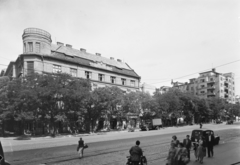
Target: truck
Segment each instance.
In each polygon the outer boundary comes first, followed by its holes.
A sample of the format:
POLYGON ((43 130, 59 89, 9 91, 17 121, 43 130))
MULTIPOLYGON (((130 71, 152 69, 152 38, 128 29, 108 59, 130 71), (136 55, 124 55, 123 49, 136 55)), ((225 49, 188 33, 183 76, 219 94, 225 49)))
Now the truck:
POLYGON ((151 119, 143 121, 140 125, 140 129, 143 130, 147 130, 145 131, 152 130, 159 130, 162 126, 162 120, 161 118, 157 118, 155 119, 151 119))

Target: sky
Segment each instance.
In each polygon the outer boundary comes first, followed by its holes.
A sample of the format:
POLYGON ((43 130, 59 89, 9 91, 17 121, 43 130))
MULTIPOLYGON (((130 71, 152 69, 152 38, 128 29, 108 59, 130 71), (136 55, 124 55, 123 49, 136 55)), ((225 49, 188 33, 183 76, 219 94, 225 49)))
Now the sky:
POLYGON ((236 95, 240 95, 240 5, 240 0, 33 0, 0 0, 0 70, 6 68, 10 61, 14 61, 23 52, 22 40, 22 36, 24 28, 34 27, 42 29, 47 31, 51 34, 53 43, 60 42, 73 45, 76 49, 84 48, 90 53, 101 53, 102 56, 109 58, 121 59, 130 65, 141 78, 141 82, 156 86, 171 86, 170 81, 188 82, 189 79, 197 77, 199 72, 210 70, 215 67, 218 73, 224 73, 233 72, 235 75, 235 83, 236 95))

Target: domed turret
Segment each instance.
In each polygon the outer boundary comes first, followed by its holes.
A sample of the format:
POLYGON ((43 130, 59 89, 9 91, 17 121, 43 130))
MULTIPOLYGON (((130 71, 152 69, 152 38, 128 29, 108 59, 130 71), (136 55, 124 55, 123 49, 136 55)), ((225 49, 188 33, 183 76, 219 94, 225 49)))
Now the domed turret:
POLYGON ((27 28, 26 30, 25 28, 23 35, 22 34, 23 44, 23 53, 30 53, 45 54, 49 54, 50 56, 51 50, 51 42, 52 42, 50 33, 49 33, 46 31, 36 28, 27 28))

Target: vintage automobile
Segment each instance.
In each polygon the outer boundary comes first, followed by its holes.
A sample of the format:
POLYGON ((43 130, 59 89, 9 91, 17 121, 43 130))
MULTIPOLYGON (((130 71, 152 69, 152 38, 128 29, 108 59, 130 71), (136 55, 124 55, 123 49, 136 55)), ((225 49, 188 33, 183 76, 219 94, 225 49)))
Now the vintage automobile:
POLYGON ((214 145, 218 145, 220 140, 220 137, 219 136, 215 136, 214 133, 214 132, 215 131, 211 130, 197 129, 195 130, 193 130, 191 136, 191 140, 193 143, 198 141, 200 136, 202 136, 206 139, 208 135, 208 134, 213 133, 214 137, 214 145))
POLYGON ((0 165, 10 165, 10 163, 5 160, 4 155, 3 146, 2 148, 1 140, 0 143, 0 165))

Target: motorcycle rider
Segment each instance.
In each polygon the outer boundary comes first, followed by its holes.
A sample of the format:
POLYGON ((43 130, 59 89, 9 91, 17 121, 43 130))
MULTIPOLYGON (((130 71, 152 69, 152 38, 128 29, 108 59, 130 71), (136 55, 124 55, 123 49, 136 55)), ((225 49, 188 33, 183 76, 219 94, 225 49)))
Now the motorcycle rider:
POLYGON ((131 156, 131 160, 133 164, 134 165, 139 165, 140 161, 141 161, 141 157, 143 154, 142 149, 138 146, 140 145, 140 141, 138 139, 136 142, 136 145, 132 147, 131 148, 129 151, 129 152, 131 156))

